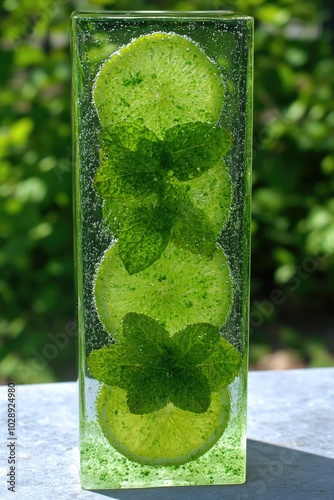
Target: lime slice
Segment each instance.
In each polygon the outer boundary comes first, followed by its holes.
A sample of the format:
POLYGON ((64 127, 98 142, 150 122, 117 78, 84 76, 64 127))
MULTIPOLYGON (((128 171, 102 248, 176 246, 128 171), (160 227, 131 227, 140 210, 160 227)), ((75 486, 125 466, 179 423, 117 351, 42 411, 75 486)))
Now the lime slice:
POLYGON ((172 334, 190 324, 201 323, 209 323, 216 326, 221 326, 226 320, 232 302, 232 284, 226 258, 221 248, 217 247, 213 259, 178 248, 170 242, 159 259, 146 269, 130 276, 124 266, 117 252, 117 245, 111 246, 105 254, 98 269, 95 281, 95 301, 97 310, 101 320, 109 334, 117 339, 121 333, 121 319, 129 312, 135 312, 145 314, 155 319, 172 334))
POLYGON ((211 405, 205 413, 198 414, 179 409, 170 403, 161 410, 143 415, 137 415, 130 413, 126 400, 126 391, 117 387, 103 385, 98 400, 98 409, 99 421, 106 438, 117 451, 131 460, 141 464, 170 466, 182 464, 195 459, 207 452, 217 441, 225 430, 229 418, 230 402, 228 390, 224 389, 211 395, 211 405))
POLYGON ((190 181, 181 183, 177 181, 175 182, 181 189, 185 189, 188 195, 195 207, 203 211, 208 217, 215 231, 218 235, 224 226, 228 218, 230 211, 232 196, 232 189, 230 177, 224 162, 221 161, 199 177, 195 178, 190 181))
POLYGON ((94 90, 94 100, 101 122, 105 126, 115 122, 125 121, 138 122, 149 128, 162 140, 165 129, 183 123, 198 121, 216 123, 221 111, 223 99, 223 88, 221 75, 217 67, 194 42, 187 38, 173 33, 158 33, 141 36, 115 53, 103 66, 96 80, 94 90))

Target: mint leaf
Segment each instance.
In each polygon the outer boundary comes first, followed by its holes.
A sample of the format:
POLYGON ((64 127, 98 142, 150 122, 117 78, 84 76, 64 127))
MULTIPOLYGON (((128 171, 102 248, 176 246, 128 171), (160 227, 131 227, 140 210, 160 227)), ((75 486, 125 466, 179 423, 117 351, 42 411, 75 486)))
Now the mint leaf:
POLYGON ((187 181, 192 179, 201 175, 221 159, 227 152, 231 146, 232 142, 232 135, 225 129, 220 127, 216 127, 209 123, 195 122, 176 126, 171 128, 166 131, 164 139, 164 147, 168 154, 168 166, 178 180, 187 181))
POLYGON ((190 368, 185 369, 178 369, 173 375, 175 380, 172 379, 170 383, 170 401, 176 406, 184 410, 196 413, 203 413, 209 408, 211 401, 211 393, 209 384, 206 377, 196 367, 190 368))
POLYGON ((124 340, 128 345, 132 346, 137 353, 137 359, 148 364, 152 363, 152 360, 158 362, 164 353, 165 346, 170 343, 171 339, 168 333, 157 321, 150 317, 143 314, 135 313, 129 313, 124 316, 122 323, 124 340))
POLYGON ((174 223, 171 235, 172 240, 177 246, 190 251, 195 254, 200 254, 209 257, 213 256, 216 246, 216 234, 210 221, 206 214, 201 210, 197 208, 186 198, 178 204, 178 211, 174 223))
POLYGON ((136 414, 142 414, 149 413, 160 410, 167 405, 169 401, 169 394, 167 382, 168 382, 166 370, 159 370, 160 377, 157 376, 157 369, 146 369, 137 372, 134 376, 129 378, 127 385, 127 402, 130 412, 136 414))
POLYGON ((95 178, 95 188, 103 198, 125 195, 145 195, 149 193, 157 191, 160 187, 161 180, 159 151, 157 147, 160 142, 153 132, 146 128, 132 123, 120 123, 104 129, 100 133, 101 148, 100 153, 101 162, 95 178))
POLYGON ((118 237, 123 224, 131 213, 136 209, 141 210, 149 209, 157 204, 157 196, 153 194, 140 199, 130 195, 114 197, 112 198, 105 198, 102 207, 102 215, 104 222, 108 227, 111 233, 114 237, 118 237))
MULTIPOLYGON (((120 196, 113 198, 106 198, 103 203, 102 210, 102 216, 105 223, 108 227, 111 234, 116 238, 119 234, 120 230, 122 226, 122 222, 126 219, 129 206, 129 197, 120 196)), ((131 207, 131 201, 130 204, 131 207)))
POLYGON ((127 217, 119 235, 119 255, 125 267, 129 274, 137 273, 147 268, 157 260, 167 245, 170 237, 170 232, 172 223, 168 211, 166 212, 164 207, 158 205, 157 207, 147 207, 144 209, 134 209, 127 217))
POLYGON ((198 122, 179 125, 167 130, 163 142, 147 128, 135 123, 122 122, 103 129, 100 134, 101 144, 100 156, 101 162, 94 181, 95 189, 104 198, 103 217, 113 236, 119 238, 119 253, 124 265, 131 275, 147 268, 157 260, 168 243, 170 236, 177 246, 207 257, 212 257, 215 250, 216 233, 207 215, 192 204, 188 198, 180 195, 180 189, 175 185, 175 181, 188 181, 201 175, 217 162, 231 145, 232 137, 226 130, 207 123, 198 122))
POLYGON ((94 378, 109 385, 115 385, 124 388, 128 391, 128 403, 130 411, 134 413, 147 413, 156 410, 168 404, 168 369, 164 365, 162 359, 170 342, 169 334, 161 325, 151 318, 142 314, 129 313, 123 317, 123 338, 121 342, 92 352, 88 359, 88 365, 94 378))
POLYGON ((126 379, 132 369, 136 369, 138 366, 130 349, 126 349, 121 345, 116 344, 93 351, 89 356, 87 363, 93 377, 100 381, 109 385, 116 385, 124 388, 124 385, 122 381, 126 379))
POLYGON ((125 345, 133 352, 135 361, 139 363, 141 369, 133 371, 128 374, 128 378, 126 382, 127 390, 127 398, 128 406, 131 412, 137 414, 149 413, 163 408, 169 401, 169 379, 168 366, 166 366, 166 352, 170 350, 171 339, 167 331, 155 320, 143 314, 133 313, 129 313, 123 317, 123 336, 125 345))
POLYGON ((117 154, 120 148, 124 148, 131 151, 135 151, 145 156, 155 156, 156 144, 160 144, 160 141, 156 135, 149 129, 137 123, 131 122, 120 122, 102 129, 100 136, 100 140, 103 148, 117 154))
POLYGON ((207 323, 199 323, 195 324, 189 325, 184 329, 177 332, 173 335, 172 339, 180 351, 182 356, 190 361, 194 365, 200 364, 210 356, 215 346, 220 340, 219 328, 207 323))
POLYGON ((94 180, 94 186, 96 190, 103 198, 118 197, 124 195, 144 196, 156 192, 160 189, 161 176, 159 172, 160 162, 155 158, 149 157, 124 149, 119 149, 115 155, 111 159, 107 158, 101 163, 94 180))
POLYGON ((170 403, 184 410, 202 414, 209 408, 211 400, 211 391, 216 391, 232 382, 240 369, 241 355, 234 346, 220 336, 218 327, 205 323, 190 325, 170 337, 167 331, 155 320, 143 314, 129 313, 123 317, 123 336, 119 343, 92 352, 88 359, 88 365, 94 378, 109 385, 116 385, 126 390, 129 410, 136 415, 157 411, 170 403))
POLYGON ((242 360, 242 357, 239 351, 230 343, 222 337, 216 345, 210 356, 203 362, 199 366, 202 372, 207 378, 209 382, 211 390, 216 391, 224 387, 226 387, 232 382, 239 372, 242 360))

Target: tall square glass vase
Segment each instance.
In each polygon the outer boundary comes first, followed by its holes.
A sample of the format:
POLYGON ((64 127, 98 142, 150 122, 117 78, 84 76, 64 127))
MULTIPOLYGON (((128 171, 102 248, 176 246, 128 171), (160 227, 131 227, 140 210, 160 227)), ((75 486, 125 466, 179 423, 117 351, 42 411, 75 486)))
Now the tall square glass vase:
POLYGON ((250 186, 252 114, 252 56, 253 20, 236 12, 75 12, 72 17, 75 240, 79 343, 81 483, 85 489, 109 489, 182 485, 236 484, 245 482, 246 432, 246 395, 248 342, 250 186))

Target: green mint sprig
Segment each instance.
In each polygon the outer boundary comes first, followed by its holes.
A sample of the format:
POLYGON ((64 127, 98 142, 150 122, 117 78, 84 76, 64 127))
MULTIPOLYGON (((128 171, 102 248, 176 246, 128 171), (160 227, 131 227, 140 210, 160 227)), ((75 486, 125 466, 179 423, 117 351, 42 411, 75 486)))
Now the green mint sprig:
POLYGON ((235 347, 220 336, 219 328, 207 323, 189 325, 184 329, 175 333, 172 337, 156 320, 143 314, 127 313, 123 319, 123 337, 119 343, 93 351, 88 358, 88 365, 93 377, 106 384, 123 388, 127 391, 127 402, 130 411, 135 414, 143 414, 156 411, 171 403, 182 409, 196 413, 203 413, 209 408, 211 401, 211 393, 229 385, 238 374, 241 363, 241 355, 235 347))
POLYGON ((109 227, 111 232, 119 241, 119 255, 130 275, 145 269, 158 259, 170 240, 178 246, 211 258, 215 249, 216 237, 212 224, 204 212, 193 205, 185 189, 180 188, 183 182, 188 182, 200 176, 216 164, 228 151, 232 143, 232 136, 226 129, 207 123, 195 122, 176 126, 166 130, 164 139, 160 140, 150 129, 133 123, 120 123, 102 130, 101 137, 100 166, 96 175, 94 184, 97 191, 104 199, 103 216, 109 227))

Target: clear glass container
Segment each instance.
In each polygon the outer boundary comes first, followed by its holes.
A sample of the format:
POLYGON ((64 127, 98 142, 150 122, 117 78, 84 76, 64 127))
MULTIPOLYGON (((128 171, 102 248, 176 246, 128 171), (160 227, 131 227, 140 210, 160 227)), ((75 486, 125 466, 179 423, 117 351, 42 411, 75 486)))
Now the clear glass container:
POLYGON ((246 406, 249 291, 253 19, 238 13, 219 11, 213 12, 75 12, 72 16, 74 169, 75 237, 76 280, 78 297, 81 481, 85 489, 109 489, 182 485, 234 484, 245 482, 246 442, 246 406))

